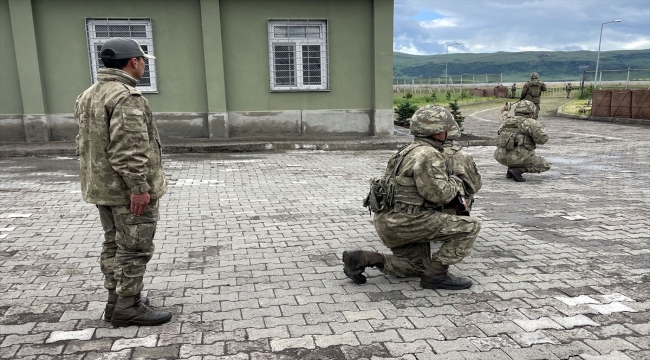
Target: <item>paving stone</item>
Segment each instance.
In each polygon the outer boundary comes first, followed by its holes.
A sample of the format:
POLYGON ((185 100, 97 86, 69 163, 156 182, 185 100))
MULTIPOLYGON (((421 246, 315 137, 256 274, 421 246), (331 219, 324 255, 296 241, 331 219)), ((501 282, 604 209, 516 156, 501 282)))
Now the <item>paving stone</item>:
POLYGON ((605 354, 601 355, 581 354, 580 355, 581 358, 585 360, 632 360, 634 359, 628 356, 624 353, 619 351, 612 351, 612 352, 605 354))
POLYGON ((533 332, 537 330, 544 329, 562 329, 563 327, 549 318, 542 318, 535 320, 524 320, 516 319, 512 321, 523 329, 528 332, 533 332))
POLYGON ((438 327, 439 332, 443 335, 446 340, 454 340, 463 337, 485 337, 485 334, 477 327, 473 325, 467 325, 460 327, 438 327))
POLYGON ((642 335, 646 335, 650 334, 650 323, 645 323, 647 324, 625 324, 627 327, 642 335))
POLYGON ((10 346, 16 344, 42 344, 48 336, 48 333, 39 333, 41 334, 27 335, 10 335, 6 337, 0 345, 2 347, 10 346))
POLYGON ((557 344, 560 342, 555 339, 539 331, 534 332, 529 332, 514 334, 509 334, 510 337, 523 347, 529 347, 536 344, 550 343, 551 344, 557 344))
POLYGON ((637 337, 635 336, 626 336, 625 339, 636 346, 642 349, 650 349, 650 336, 637 337))
POLYGON ((60 341, 69 340, 90 340, 95 332, 94 327, 89 329, 82 330, 76 331, 55 331, 50 334, 49 338, 47 338, 46 343, 52 343, 60 341))
POLYGON ((223 342, 218 342, 213 344, 209 345, 185 344, 180 347, 179 356, 181 358, 189 358, 193 356, 202 355, 214 355, 212 356, 224 355, 224 351, 225 351, 223 342))
POLYGON ((228 341, 225 343, 226 353, 229 354, 236 354, 244 352, 259 351, 271 351, 270 345, 268 339, 260 339, 253 341, 228 341))
POLYGON ((583 304, 600 304, 600 302, 586 295, 579 295, 581 296, 573 297, 564 297, 560 296, 556 297, 556 299, 566 304, 566 305, 573 306, 583 304))
POLYGON ((16 354, 20 347, 20 345, 16 344, 17 345, 4 346, 0 346, 0 358, 5 359, 11 358, 12 357, 16 354))
POLYGON ((281 339, 272 339, 270 343, 273 352, 281 351, 286 349, 295 348, 314 349, 315 345, 313 337, 309 335, 297 338, 281 339))
POLYGON ((289 338, 290 336, 287 327, 283 326, 278 326, 278 327, 263 329, 247 329, 248 338, 251 340, 256 340, 264 338, 289 338))
POLYGON ((530 360, 558 360, 558 357, 545 351, 541 348, 531 347, 525 348, 507 348, 501 349, 513 359, 530 360))
POLYGON ((589 318, 583 315, 575 315, 577 316, 565 317, 552 317, 551 319, 563 327, 567 329, 571 329, 575 327, 588 326, 601 326, 589 318))
POLYGON ((503 333, 520 333, 526 331, 512 321, 504 321, 506 322, 492 323, 481 323, 475 324, 479 329, 488 336, 494 336, 503 333))
POLYGON ((468 337, 472 344, 482 352, 490 351, 491 349, 508 347, 512 347, 516 348, 520 347, 517 343, 510 338, 504 335, 500 335, 495 337, 482 337, 478 338, 474 337, 468 337))
POLYGON ((317 335, 314 337, 316 346, 322 348, 326 348, 334 345, 338 346, 343 345, 348 345, 352 346, 361 345, 354 333, 348 331, 348 333, 333 335, 317 335))
POLYGON ((444 340, 444 337, 437 328, 433 327, 421 329, 397 329, 397 331, 401 337, 405 342, 412 342, 415 340, 425 339, 444 340))
POLYGON ((431 352, 431 347, 426 341, 422 340, 412 342, 408 343, 385 342, 384 345, 391 355, 398 357, 407 354, 431 352))
POLYGON ((96 330, 95 335, 96 338, 117 338, 115 337, 131 338, 135 337, 137 333, 139 328, 136 326, 128 326, 130 327, 108 328, 100 328, 96 330))
POLYGON ((389 329, 391 330, 368 332, 355 332, 356 336, 361 344, 366 345, 374 343, 383 342, 398 342, 402 340, 395 329, 389 329))
POLYGON ((68 342, 65 348, 64 354, 83 353, 95 351, 102 352, 110 352, 111 347, 113 342, 111 339, 104 339, 100 340, 75 340, 68 342))
POLYGON ((16 325, 4 325, 0 326, 0 334, 4 335, 9 334, 27 334, 35 327, 36 323, 34 322, 30 322, 28 323, 16 325))
POLYGON ((132 349, 124 349, 124 350, 117 352, 99 353, 101 352, 90 352, 85 355, 84 360, 114 360, 131 359, 131 355, 133 351, 132 349))
POLYGON ((155 335, 151 335, 143 338, 124 339, 120 339, 115 341, 111 349, 113 351, 119 351, 127 348, 148 347, 155 347, 159 336, 155 335))
POLYGON ((512 360, 512 358, 508 355, 501 349, 492 349, 492 350, 484 352, 477 353, 473 352, 462 352, 462 358, 466 360, 512 360))
POLYGON ((64 345, 54 344, 41 344, 43 345, 35 344, 24 344, 17 353, 16 356, 20 357, 24 357, 36 355, 59 355, 63 352, 64 345))
POLYGON ((623 339, 617 338, 610 338, 612 339, 598 340, 594 340, 588 339, 584 341, 587 345, 591 347, 597 351, 601 354, 606 354, 616 350, 620 351, 625 350, 640 350, 631 343, 623 339))
POLYGON ((178 358, 180 345, 175 345, 171 346, 166 346, 149 348, 147 347, 139 347, 134 350, 132 357, 133 360, 144 359, 174 359, 178 358))
POLYGON ((469 338, 462 338, 455 340, 440 341, 434 340, 428 340, 428 342, 436 353, 447 353, 457 351, 467 351, 474 352, 479 350, 471 343, 469 338))
POLYGON ((588 305, 592 308, 599 312, 599 313, 607 315, 616 312, 635 312, 638 311, 630 307, 619 302, 612 302, 612 303, 601 305, 588 305))
POLYGON ((158 339, 157 346, 165 346, 177 344, 200 344, 202 340, 202 332, 193 332, 195 333, 183 334, 161 334, 158 339))

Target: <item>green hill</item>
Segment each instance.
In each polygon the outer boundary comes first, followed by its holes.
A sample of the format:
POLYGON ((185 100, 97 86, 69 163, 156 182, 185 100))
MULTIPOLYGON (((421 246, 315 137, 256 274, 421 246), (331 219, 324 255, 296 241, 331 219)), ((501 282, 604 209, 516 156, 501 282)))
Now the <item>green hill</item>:
MULTIPOLYGON (((576 81, 580 79, 584 70, 595 70, 597 51, 530 51, 511 53, 507 52, 454 54, 444 55, 416 55, 394 52, 394 78, 433 78, 444 77, 446 56, 448 63, 448 72, 450 76, 464 74, 494 74, 503 73, 503 82, 520 81, 528 78, 529 74, 534 71, 538 72, 543 81, 576 81)), ((599 69, 614 69, 641 68, 650 69, 650 49, 640 50, 601 51, 599 69)))

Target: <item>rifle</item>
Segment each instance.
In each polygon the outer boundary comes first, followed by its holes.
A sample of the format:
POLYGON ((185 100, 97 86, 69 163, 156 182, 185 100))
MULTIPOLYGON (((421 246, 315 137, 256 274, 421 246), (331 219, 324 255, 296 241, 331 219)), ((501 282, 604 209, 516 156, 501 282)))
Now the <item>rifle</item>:
POLYGON ((470 216, 470 215, 469 211, 465 205, 465 203, 463 198, 459 191, 456 195, 455 197, 454 197, 450 203, 450 204, 455 206, 456 210, 456 214, 462 216, 470 216))

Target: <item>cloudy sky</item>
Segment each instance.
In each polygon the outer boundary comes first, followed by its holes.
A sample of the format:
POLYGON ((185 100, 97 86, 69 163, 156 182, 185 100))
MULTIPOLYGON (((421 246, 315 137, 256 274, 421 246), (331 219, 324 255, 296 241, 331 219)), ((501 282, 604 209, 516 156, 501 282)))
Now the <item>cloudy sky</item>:
POLYGON ((461 42, 460 46, 449 46, 449 52, 485 53, 501 51, 510 52, 543 50, 547 51, 598 50, 601 23, 621 19, 621 23, 604 24, 601 51, 614 50, 633 50, 650 48, 650 0, 395 0, 394 19, 394 50, 411 54, 445 54, 445 44, 461 42))

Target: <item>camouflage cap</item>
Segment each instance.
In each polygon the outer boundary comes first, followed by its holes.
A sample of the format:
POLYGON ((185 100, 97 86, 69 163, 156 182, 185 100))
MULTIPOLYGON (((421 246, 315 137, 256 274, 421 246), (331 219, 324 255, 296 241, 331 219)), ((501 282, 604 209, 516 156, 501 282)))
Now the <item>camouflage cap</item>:
POLYGON ((522 100, 517 103, 517 104, 515 108, 515 114, 525 114, 534 113, 536 109, 536 107, 534 103, 528 100, 522 100))
POLYGON ((538 79, 539 77, 538 73, 534 72, 532 74, 531 72, 530 78, 533 79, 538 79))
POLYGON ((443 107, 436 105, 428 104, 416 110, 412 117, 410 128, 411 134, 417 137, 427 137, 434 134, 451 131, 458 126, 450 112, 443 107))

